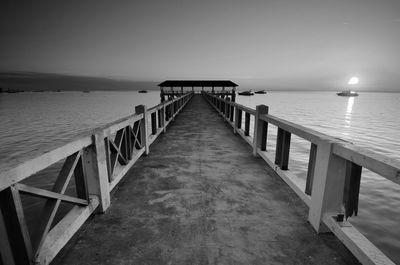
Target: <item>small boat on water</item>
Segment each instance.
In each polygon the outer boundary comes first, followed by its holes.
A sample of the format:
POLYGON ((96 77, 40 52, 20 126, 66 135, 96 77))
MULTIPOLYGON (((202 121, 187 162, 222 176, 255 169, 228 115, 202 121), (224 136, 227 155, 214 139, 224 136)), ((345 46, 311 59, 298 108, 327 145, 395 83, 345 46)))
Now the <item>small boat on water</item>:
POLYGON ((250 90, 249 90, 247 91, 238 92, 238 95, 249 96, 251 96, 255 94, 250 90))
POLYGON ((343 90, 345 91, 338 92, 337 95, 340 96, 351 97, 358 96, 358 93, 354 91, 348 90, 343 90))
POLYGON ((257 91, 253 92, 256 94, 264 94, 268 93, 264 90, 259 90, 257 91))
POLYGON ((139 90, 138 93, 147 93, 149 91, 145 90, 139 90))

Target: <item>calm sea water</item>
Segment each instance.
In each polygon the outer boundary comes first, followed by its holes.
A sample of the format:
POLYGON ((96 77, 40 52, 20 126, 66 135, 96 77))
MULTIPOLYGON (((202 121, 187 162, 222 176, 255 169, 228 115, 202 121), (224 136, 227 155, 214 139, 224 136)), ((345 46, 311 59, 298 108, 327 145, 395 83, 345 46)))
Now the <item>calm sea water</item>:
POLYGON ((2 169, 9 168, 70 141, 79 135, 128 115, 133 114, 136 106, 141 104, 149 106, 154 106, 160 103, 159 93, 155 92, 144 93, 119 91, 117 92, 95 91, 90 93, 74 92, 31 92, 12 94, 0 94, 0 164, 2 169))
MULTIPOLYGON (((134 92, 60 92, 0 94, 0 170, 4 170, 70 141, 81 134, 125 116, 133 113, 135 106, 141 104, 153 106, 159 103, 159 93, 155 91, 144 94, 134 92)), ((338 97, 333 92, 271 92, 265 95, 257 95, 250 97, 237 96, 237 102, 253 108, 259 104, 268 105, 271 114, 350 142, 396 159, 400 161, 400 93, 362 93, 359 97, 353 98, 338 97)), ((396 262, 400 264, 400 190, 398 186, 364 169, 362 177, 359 212, 358 217, 352 217, 351 221, 372 241, 396 262)), ((289 167, 301 177, 305 179, 308 159, 309 143, 293 135, 291 149, 289 167)), ((268 132, 270 139, 267 148, 274 149, 276 129, 271 125, 268 132)))
MULTIPOLYGON (((361 93, 359 97, 340 97, 331 92, 271 92, 267 94, 251 96, 238 96, 236 102, 254 108, 260 104, 268 105, 270 114, 304 126, 353 143, 360 146, 400 161, 400 93, 361 93)), ((363 169, 360 191, 359 213, 357 217, 350 218, 351 222, 367 237, 395 262, 400 264, 400 186, 377 175, 370 171, 363 169)), ((305 180, 310 143, 292 135, 292 141, 290 155, 289 168, 305 180)), ((275 147, 276 127, 270 126, 268 133, 272 140, 267 145, 272 151, 275 147)))

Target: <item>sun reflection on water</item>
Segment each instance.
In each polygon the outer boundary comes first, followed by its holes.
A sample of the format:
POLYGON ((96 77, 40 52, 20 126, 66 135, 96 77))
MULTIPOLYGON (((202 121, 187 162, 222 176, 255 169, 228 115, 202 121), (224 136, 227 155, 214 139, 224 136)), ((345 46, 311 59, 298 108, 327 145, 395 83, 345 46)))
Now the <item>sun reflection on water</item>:
POLYGON ((349 128, 350 126, 352 115, 353 106, 354 102, 354 97, 349 97, 348 99, 346 112, 345 115, 345 128, 349 128))

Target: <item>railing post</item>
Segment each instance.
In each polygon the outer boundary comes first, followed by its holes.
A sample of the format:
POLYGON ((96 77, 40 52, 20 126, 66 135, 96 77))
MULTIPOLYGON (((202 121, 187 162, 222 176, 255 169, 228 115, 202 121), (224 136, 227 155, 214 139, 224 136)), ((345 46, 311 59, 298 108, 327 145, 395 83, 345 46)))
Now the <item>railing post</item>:
POLYGON ((229 118, 230 112, 229 114, 230 110, 230 106, 229 103, 230 99, 229 98, 225 98, 224 101, 225 105, 224 103, 225 109, 224 111, 225 115, 225 119, 228 120, 229 118))
POLYGON ((162 128, 162 122, 161 117, 162 119, 161 114, 162 109, 158 109, 157 112, 158 127, 156 128, 162 128))
POLYGON ((149 153, 149 145, 147 129, 148 119, 147 114, 147 110, 146 106, 142 105, 139 105, 135 107, 135 110, 136 114, 143 114, 143 118, 140 127, 141 143, 145 148, 145 154, 148 155, 149 153))
POLYGON ((174 99, 172 99, 172 103, 170 104, 171 116, 171 120, 174 121, 175 109, 175 103, 174 99))
POLYGON ((15 265, 14 259, 12 251, 10 242, 8 238, 7 232, 7 228, 5 224, 4 218, 1 209, 0 211, 0 260, 0 264, 9 265, 15 265))
POLYGON ((268 123, 262 120, 260 120, 260 115, 268 114, 268 110, 269 110, 268 106, 264 105, 257 105, 256 107, 256 111, 254 125, 253 149, 253 155, 257 157, 257 149, 259 148, 263 151, 265 151, 266 147, 266 140, 268 127, 268 123))
POLYGON ((276 143, 275 164, 279 166, 282 170, 287 170, 288 168, 289 157, 290 145, 291 137, 291 133, 280 128, 278 128, 277 140, 276 143))
POLYGON ((242 115, 243 111, 241 109, 237 108, 236 109, 236 115, 235 119, 237 131, 239 129, 241 129, 242 125, 242 115))
POLYGON ((321 140, 317 145, 314 174, 312 189, 312 198, 309 210, 308 220, 317 232, 329 232, 329 230, 322 222, 324 214, 329 213, 333 215, 340 213, 342 208, 344 187, 345 180, 346 160, 336 155, 332 154, 333 143, 327 140, 321 140))
POLYGON ((108 176, 107 162, 105 140, 104 142, 105 137, 103 132, 96 134, 92 136, 93 144, 83 150, 82 157, 83 166, 87 182, 88 188, 88 193, 91 195, 95 195, 99 197, 99 207, 98 211, 104 213, 110 205, 110 196, 108 176))
POLYGON ((250 113, 246 112, 245 113, 245 130, 244 132, 245 136, 249 136, 250 132, 249 130, 250 128, 250 113))
MULTIPOLYGON (((165 106, 165 120, 168 121, 170 120, 170 112, 171 106, 169 105, 171 104, 165 106)), ((169 102, 168 100, 167 102, 169 102)))
POLYGON ((166 131, 166 125, 165 127, 166 119, 166 110, 165 105, 163 102, 162 108, 161 108, 159 113, 160 115, 159 119, 160 121, 160 126, 162 129, 163 133, 167 132, 166 131))
POLYGON ((157 133, 157 123, 156 114, 158 113, 154 112, 151 115, 151 125, 152 135, 158 134, 157 133))
POLYGON ((315 163, 316 155, 317 145, 313 143, 311 143, 309 157, 309 161, 308 166, 306 183, 305 192, 308 195, 312 195, 312 187, 314 175, 315 163))
MULTIPOLYGON (((0 242, 8 241, 9 245, 7 246, 0 246, 0 253, 6 255, 4 259, 9 260, 13 259, 15 264, 31 264, 33 256, 33 251, 29 234, 25 219, 20 195, 18 190, 13 186, 12 186, 0 192, 0 206, 1 230, 6 230, 6 234, 1 234, 1 237, 5 237, 0 242), (12 252, 12 258, 10 251, 12 252)), ((0 258, 3 259, 2 255, 0 258)))
POLYGON ((361 179, 362 167, 350 161, 346 160, 346 168, 345 179, 343 199, 343 204, 345 208, 345 216, 346 218, 353 215, 353 214, 357 215, 358 211, 359 192, 361 179))
POLYGON ((234 115, 235 111, 234 113, 235 110, 234 105, 231 105, 230 108, 230 122, 234 122, 234 115))
POLYGON ((234 127, 234 133, 236 134, 238 129, 239 129, 238 125, 239 117, 239 111, 240 111, 237 106, 233 107, 235 108, 234 113, 234 124, 233 129, 234 127))

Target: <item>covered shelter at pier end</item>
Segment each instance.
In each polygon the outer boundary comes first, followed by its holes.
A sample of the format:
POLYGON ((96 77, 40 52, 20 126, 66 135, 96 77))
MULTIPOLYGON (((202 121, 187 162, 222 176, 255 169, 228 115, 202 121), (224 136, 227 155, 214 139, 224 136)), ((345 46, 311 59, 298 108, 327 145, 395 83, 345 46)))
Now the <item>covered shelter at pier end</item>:
POLYGON ((194 88, 201 88, 201 92, 208 88, 210 88, 211 93, 218 96, 225 98, 226 96, 230 96, 231 101, 235 102, 236 90, 237 84, 229 80, 167 80, 157 85, 160 87, 160 92, 161 102, 164 102, 166 96, 169 100, 177 96, 184 94, 184 88, 191 88, 191 91, 195 92, 194 88), (214 90, 217 88, 221 88, 218 91, 214 90), (179 88, 179 90, 175 90, 174 88, 179 88))

